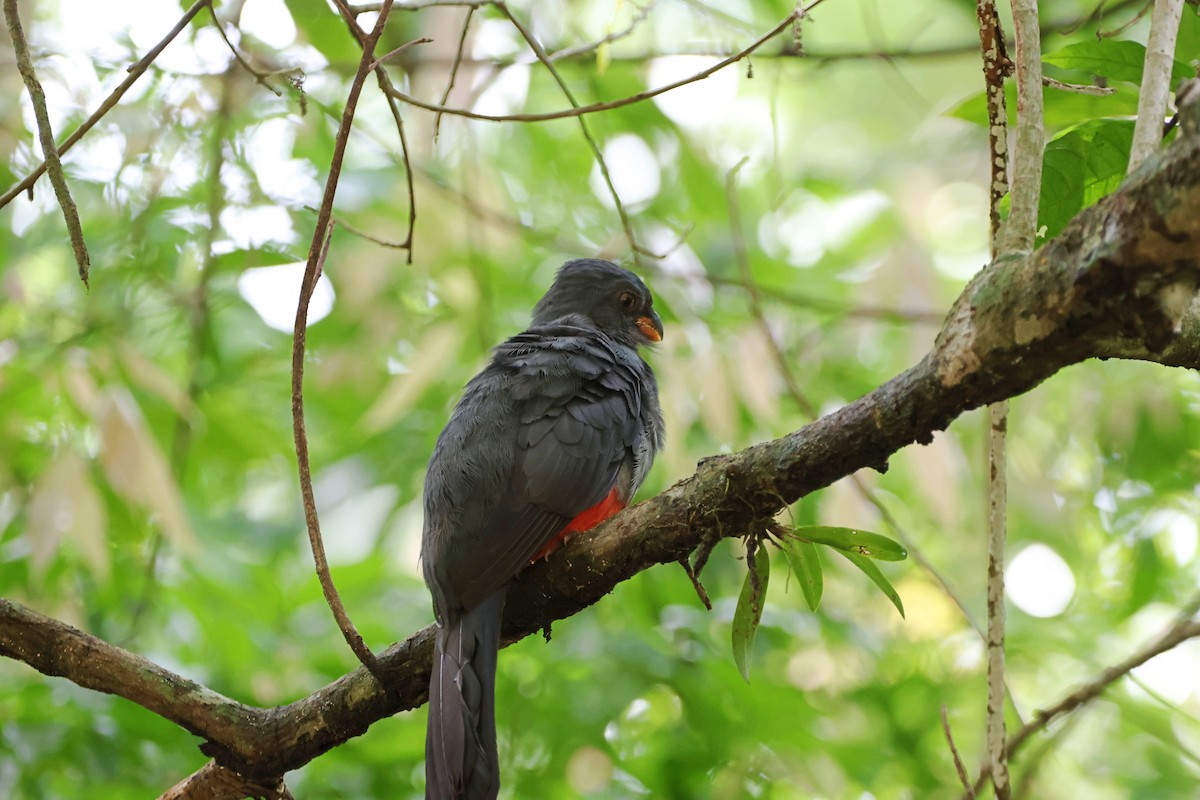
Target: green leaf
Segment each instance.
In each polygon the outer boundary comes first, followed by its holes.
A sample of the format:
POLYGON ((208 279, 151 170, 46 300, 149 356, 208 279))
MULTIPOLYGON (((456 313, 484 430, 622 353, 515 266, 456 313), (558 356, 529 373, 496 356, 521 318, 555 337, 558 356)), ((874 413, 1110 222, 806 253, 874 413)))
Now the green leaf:
POLYGON ((1185 6, 1180 21, 1176 44, 1176 58, 1184 63, 1194 63, 1200 59, 1200 8, 1190 8, 1185 6))
POLYGON ((267 249, 255 249, 251 250, 237 250, 219 255, 215 259, 215 269, 220 272, 226 272, 239 273, 247 269, 266 266, 275 266, 294 263, 304 260, 305 253, 290 253, 267 249))
MULTIPOLYGON (((1103 39, 1096 41, 1084 41, 1069 45, 1058 51, 1044 56, 1045 63, 1067 69, 1141 85, 1146 51, 1144 45, 1131 41, 1103 39)), ((1172 69, 1172 84, 1195 75, 1195 71, 1187 65, 1175 60, 1172 69)))
POLYGON ((1069 130, 1049 143, 1045 152, 1043 180, 1039 205, 1039 225, 1046 227, 1046 239, 1056 236, 1074 216, 1117 188, 1125 176, 1135 123, 1123 120, 1097 120, 1069 130))
POLYGON ((769 580, 770 560, 765 547, 761 542, 755 551, 753 570, 758 577, 757 588, 749 568, 739 596, 732 623, 732 646, 735 663, 744 680, 749 683, 749 655, 762 614, 765 596, 769 580))
POLYGON ((849 528, 825 526, 806 526, 796 528, 794 533, 803 540, 826 545, 843 551, 847 551, 871 558, 889 561, 898 561, 907 558, 907 552, 899 543, 878 534, 849 528))
POLYGON ((903 618, 905 615, 902 600, 895 589, 873 561, 854 552, 843 550, 837 551, 849 560, 869 577, 891 601, 903 618))
POLYGON ((817 547, 813 543, 792 538, 786 538, 781 545, 792 572, 796 576, 807 603, 814 613, 818 608, 823 591, 823 572, 817 547))
POLYGON ((1142 608, 1154 598, 1159 587, 1164 566, 1153 538, 1143 538, 1136 543, 1133 550, 1133 561, 1129 583, 1129 595, 1126 608, 1127 614, 1131 614, 1142 608))
MULTIPOLYGON (((324 0, 286 0, 286 5, 297 26, 311 45, 317 49, 332 64, 355 64, 361 57, 361 51, 354 41, 342 20, 324 0)), ((381 48, 384 53, 387 48, 381 48)))

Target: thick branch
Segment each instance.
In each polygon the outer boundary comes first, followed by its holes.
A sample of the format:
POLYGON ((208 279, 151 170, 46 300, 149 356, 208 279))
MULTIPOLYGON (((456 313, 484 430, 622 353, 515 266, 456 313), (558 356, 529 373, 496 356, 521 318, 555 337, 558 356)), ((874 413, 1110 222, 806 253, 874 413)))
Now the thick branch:
MULTIPOLYGON (((919 364, 860 399, 785 437, 701 462, 695 474, 567 544, 549 560, 527 569, 510 587, 504 635, 511 642, 593 604, 627 578, 657 563, 675 563, 705 540, 738 534, 772 517, 787 504, 864 467, 885 468, 890 455, 912 442, 926 442, 964 411, 1027 391, 1060 369, 1090 357, 1115 355, 1116 342, 1147 358, 1182 364, 1182 354, 1198 352, 1197 344, 1180 341, 1200 330, 1190 319, 1179 334, 1178 326, 1200 268, 1200 138, 1188 135, 1157 157, 1157 169, 1141 169, 1118 192, 1081 214, 1061 235, 1031 255, 999 261, 973 279, 954 305, 932 351, 919 364)), ((262 710, 234 702, 135 656, 12 603, 0 602, 0 654, 27 662, 46 674, 64 676, 86 687, 127 697, 207 740, 202 749, 219 763, 251 778, 275 778, 365 730, 376 720, 425 702, 432 637, 428 628, 387 649, 379 659, 387 693, 361 668, 293 704, 262 710)))

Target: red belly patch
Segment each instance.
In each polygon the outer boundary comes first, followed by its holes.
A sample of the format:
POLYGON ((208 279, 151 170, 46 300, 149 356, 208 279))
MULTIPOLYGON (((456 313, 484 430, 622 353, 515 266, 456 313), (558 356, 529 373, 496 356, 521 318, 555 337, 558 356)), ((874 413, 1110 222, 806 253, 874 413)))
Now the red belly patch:
POLYGON ((557 549, 575 533, 588 530, 611 517, 625 508, 625 503, 620 500, 618 490, 614 487, 605 498, 598 503, 582 512, 569 522, 566 527, 552 538, 529 562, 533 563, 546 557, 557 549))

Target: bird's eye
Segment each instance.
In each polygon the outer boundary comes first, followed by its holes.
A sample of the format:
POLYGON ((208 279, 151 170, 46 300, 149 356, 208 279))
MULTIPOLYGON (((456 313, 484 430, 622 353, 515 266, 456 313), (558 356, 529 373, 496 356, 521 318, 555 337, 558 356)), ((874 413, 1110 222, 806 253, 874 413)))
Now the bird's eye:
POLYGON ((622 307, 627 310, 633 309, 636 303, 636 297, 632 292, 624 291, 618 297, 619 302, 622 307))

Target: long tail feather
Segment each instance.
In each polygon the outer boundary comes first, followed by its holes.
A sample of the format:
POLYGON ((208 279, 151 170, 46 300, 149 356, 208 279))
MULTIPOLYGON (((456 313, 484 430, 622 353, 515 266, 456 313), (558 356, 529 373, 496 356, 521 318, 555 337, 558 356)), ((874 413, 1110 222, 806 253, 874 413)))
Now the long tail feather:
POLYGON ((496 742, 494 706, 495 676, 504 593, 502 588, 468 613, 447 621, 437 632, 430 684, 428 724, 426 742, 426 800, 495 800, 499 790, 499 771, 496 742))

